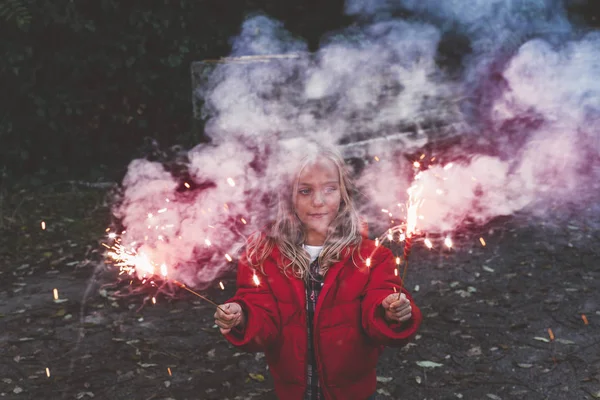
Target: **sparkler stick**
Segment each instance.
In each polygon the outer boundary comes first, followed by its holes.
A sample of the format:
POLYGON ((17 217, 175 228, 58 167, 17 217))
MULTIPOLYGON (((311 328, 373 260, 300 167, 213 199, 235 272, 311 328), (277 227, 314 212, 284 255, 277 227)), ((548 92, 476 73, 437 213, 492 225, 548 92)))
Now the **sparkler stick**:
POLYGON ((404 286, 404 282, 408 265, 409 257, 412 245, 412 237, 416 230, 417 216, 417 209, 420 203, 415 200, 415 191, 418 188, 414 185, 408 189, 409 196, 409 200, 407 210, 406 232, 406 236, 403 253, 404 268, 403 271, 400 284, 400 289, 398 293, 398 299, 400 299, 401 291, 402 287, 404 286))
POLYGON ((229 312, 228 312, 222 308, 216 303, 204 296, 189 288, 184 284, 178 281, 174 280, 172 281, 180 287, 184 289, 198 297, 206 301, 215 306, 224 313, 228 315, 229 315, 229 312))

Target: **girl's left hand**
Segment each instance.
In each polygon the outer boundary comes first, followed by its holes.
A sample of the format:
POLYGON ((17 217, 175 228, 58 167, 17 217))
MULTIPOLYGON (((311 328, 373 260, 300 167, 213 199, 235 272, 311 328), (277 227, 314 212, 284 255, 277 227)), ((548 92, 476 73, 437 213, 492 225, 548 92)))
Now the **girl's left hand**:
POLYGON ((412 310, 410 305, 410 301, 406 297, 403 292, 399 297, 397 293, 394 293, 389 295, 382 301, 382 305, 385 311, 385 319, 389 322, 402 322, 406 321, 410 319, 412 315, 412 310))

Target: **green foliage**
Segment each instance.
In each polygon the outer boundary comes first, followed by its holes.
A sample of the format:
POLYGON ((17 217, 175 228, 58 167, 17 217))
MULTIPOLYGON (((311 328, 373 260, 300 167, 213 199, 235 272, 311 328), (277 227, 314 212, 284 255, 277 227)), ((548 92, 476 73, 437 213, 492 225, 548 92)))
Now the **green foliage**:
POLYGON ((0 0, 0 18, 3 18, 5 22, 12 22, 16 23, 19 28, 26 30, 29 26, 31 22, 31 15, 28 9, 24 3, 20 0, 0 0))
POLYGON ((202 138, 192 132, 192 118, 190 62, 224 56, 229 52, 228 39, 237 33, 243 17, 244 7, 235 7, 236 0, 226 6, 214 0, 164 0, 160 2, 125 2, 117 0, 101 0, 90 2, 66 0, 0 0, 0 20, 12 24, 0 24, 0 45, 4 50, 0 63, 0 74, 3 78, 0 107, 0 167, 5 166, 13 176, 45 169, 52 172, 61 167, 75 174, 83 174, 97 165, 110 165, 122 169, 131 159, 142 155, 138 150, 147 138, 155 139, 163 146, 198 143, 202 138), (27 30, 17 29, 29 24, 27 30))

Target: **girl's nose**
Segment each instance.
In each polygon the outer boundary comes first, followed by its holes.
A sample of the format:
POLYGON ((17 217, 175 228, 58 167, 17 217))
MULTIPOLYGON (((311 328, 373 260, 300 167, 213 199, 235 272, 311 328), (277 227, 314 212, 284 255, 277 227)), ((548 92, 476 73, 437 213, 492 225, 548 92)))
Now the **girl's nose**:
POLYGON ((316 192, 313 198, 313 205, 318 206, 319 206, 324 204, 324 201, 323 194, 319 192, 316 192))

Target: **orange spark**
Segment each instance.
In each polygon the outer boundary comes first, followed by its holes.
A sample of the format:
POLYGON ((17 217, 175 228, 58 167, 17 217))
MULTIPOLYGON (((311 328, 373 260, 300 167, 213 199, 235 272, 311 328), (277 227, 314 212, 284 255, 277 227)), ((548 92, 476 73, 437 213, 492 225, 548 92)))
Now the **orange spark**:
POLYGON ((415 168, 419 168, 420 167, 420 163, 417 161, 416 160, 413 164, 413 165, 415 168))
POLYGON ((207 246, 211 246, 211 241, 209 239, 205 239, 205 243, 207 246))
POLYGON ((379 245, 379 238, 376 238, 375 241, 375 246, 378 247, 379 245))
POLYGON ((152 297, 152 303, 155 304, 156 304, 156 298, 154 297, 152 297))
POLYGON ((549 336, 549 337, 552 342, 555 338, 555 337, 551 328, 549 328, 547 329, 549 336))
POLYGON ((424 241, 425 245, 430 249, 433 247, 432 243, 427 237, 424 241))
POLYGON ((400 257, 396 257, 395 262, 396 260, 396 265, 400 265, 400 261, 401 261, 400 257))
POLYGON ((369 267, 371 266, 371 259, 369 256, 366 260, 366 266, 369 267))
POLYGON ((219 283, 219 285, 223 291, 225 289, 224 285, 221 280, 219 283))
POLYGON ((243 218, 241 218, 241 222, 244 224, 247 224, 247 221, 243 218))
POLYGON ((58 300, 59 296, 58 298, 58 291, 55 287, 53 290, 53 294, 54 300, 58 300))
POLYGON ((378 156, 376 156, 374 157, 375 161, 379 162, 380 160, 378 156))
POLYGON ((450 237, 446 237, 444 241, 444 243, 448 248, 452 248, 453 244, 452 239, 450 237))
POLYGON ((481 244, 481 245, 485 247, 486 245, 486 243, 483 237, 480 237, 479 240, 481 244))
POLYGON ((444 170, 448 170, 448 169, 452 168, 453 164, 454 163, 448 163, 450 164, 446 164, 443 168, 444 170))
POLYGON ((190 187, 189 183, 185 182, 184 185, 187 189, 190 189, 191 185, 190 187))
POLYGON ((106 231, 107 233, 110 231, 110 227, 108 227, 105 229, 105 233, 106 231))
POLYGON ((104 243, 101 243, 101 245, 109 249, 111 249, 111 247, 104 243))
POLYGON ((45 221, 41 221, 41 229, 44 230, 46 229, 46 225, 45 221))
POLYGON ((589 323, 589 322, 585 314, 582 314, 581 317, 585 325, 588 325, 589 323))
POLYGON ((225 254, 225 258, 226 258, 228 262, 231 262, 232 261, 232 257, 228 254, 225 254))
POLYGON ((160 214, 161 213, 163 213, 167 211, 167 208, 164 208, 160 209, 156 212, 160 214))
POLYGON ((170 367, 167 368, 169 376, 172 376, 172 373, 170 367))
POLYGON ((235 181, 230 177, 226 179, 228 180, 227 181, 230 186, 233 187, 235 186, 235 181))
POLYGON ((48 367, 45 368, 45 369, 47 377, 49 378, 50 376, 50 371, 48 367))

